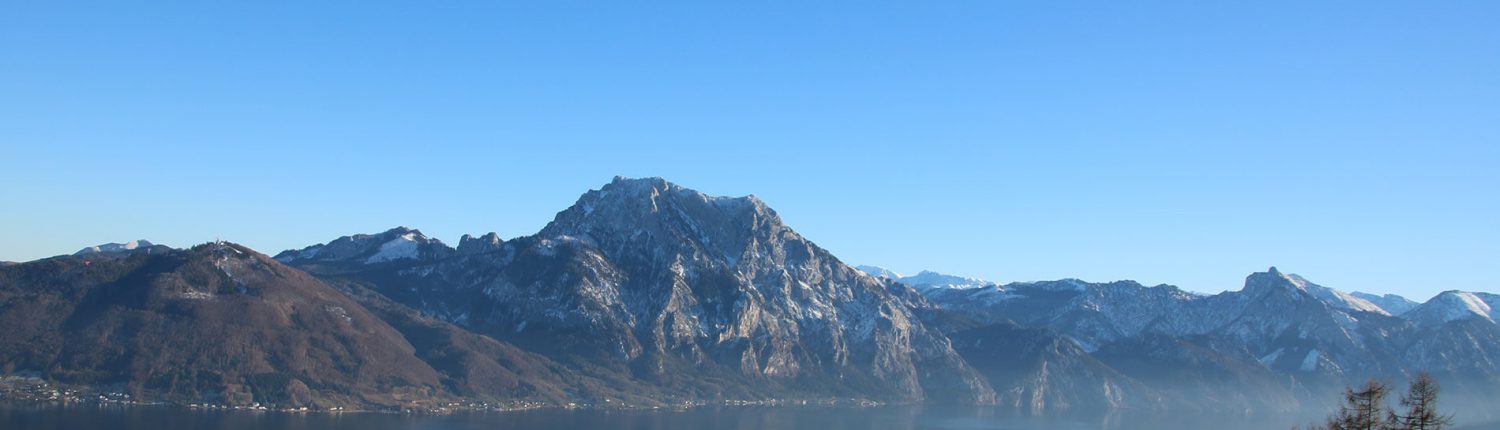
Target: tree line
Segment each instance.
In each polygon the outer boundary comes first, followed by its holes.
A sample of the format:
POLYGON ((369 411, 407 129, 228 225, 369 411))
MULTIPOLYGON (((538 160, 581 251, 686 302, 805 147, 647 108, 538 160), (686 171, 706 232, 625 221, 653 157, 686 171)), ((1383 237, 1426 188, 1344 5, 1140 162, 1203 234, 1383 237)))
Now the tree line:
POLYGON ((1342 405, 1338 411, 1328 417, 1325 423, 1309 425, 1308 430, 1440 430, 1453 422, 1452 414, 1442 414, 1437 410, 1438 384, 1428 373, 1422 372, 1411 378, 1408 391, 1399 398, 1400 411, 1387 406, 1386 399, 1391 393, 1390 388, 1383 382, 1372 379, 1359 388, 1346 388, 1342 405))

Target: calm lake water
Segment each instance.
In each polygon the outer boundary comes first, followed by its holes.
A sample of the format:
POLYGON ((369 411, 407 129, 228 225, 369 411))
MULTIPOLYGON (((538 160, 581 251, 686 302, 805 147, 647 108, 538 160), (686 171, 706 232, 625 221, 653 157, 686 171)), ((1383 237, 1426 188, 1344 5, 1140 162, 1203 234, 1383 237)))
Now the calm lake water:
POLYGON ((775 429, 800 430, 873 430, 943 429, 954 430, 1028 429, 1060 430, 1083 429, 1153 430, 1162 429, 1287 429, 1308 420, 1291 418, 1248 419, 1205 416, 1195 417, 1133 417, 1123 414, 1084 416, 1022 416, 980 408, 883 407, 859 409, 807 407, 722 407, 675 411, 649 411, 547 410, 500 413, 461 413, 443 416, 408 416, 375 413, 309 414, 208 411, 168 407, 62 406, 0 405, 0 429, 13 430, 52 429, 110 429, 135 430, 182 429, 247 430, 473 430, 486 429, 570 430, 591 429, 647 430, 709 429, 718 430, 775 429))

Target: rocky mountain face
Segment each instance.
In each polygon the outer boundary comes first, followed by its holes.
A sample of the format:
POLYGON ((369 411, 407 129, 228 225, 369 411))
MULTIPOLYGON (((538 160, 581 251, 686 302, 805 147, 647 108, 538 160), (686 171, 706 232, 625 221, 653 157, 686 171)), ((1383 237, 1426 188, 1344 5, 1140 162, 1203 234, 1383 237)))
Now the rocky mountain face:
MULTIPOLYGON (((665 393, 691 398, 866 397, 891 401, 931 400, 988 403, 995 398, 984 379, 953 350, 948 339, 916 319, 912 309, 928 306, 925 299, 902 286, 872 277, 849 267, 784 225, 777 214, 755 197, 712 197, 660 179, 619 179, 586 194, 536 235, 501 242, 497 237, 463 240, 459 251, 433 251, 408 260, 369 261, 373 248, 413 233, 399 229, 369 237, 363 249, 340 261, 303 257, 307 250, 284 253, 276 258, 336 282, 357 282, 425 313, 575 365, 608 367, 621 376, 662 387, 665 393)), ((355 243, 358 235, 329 243, 355 243)))

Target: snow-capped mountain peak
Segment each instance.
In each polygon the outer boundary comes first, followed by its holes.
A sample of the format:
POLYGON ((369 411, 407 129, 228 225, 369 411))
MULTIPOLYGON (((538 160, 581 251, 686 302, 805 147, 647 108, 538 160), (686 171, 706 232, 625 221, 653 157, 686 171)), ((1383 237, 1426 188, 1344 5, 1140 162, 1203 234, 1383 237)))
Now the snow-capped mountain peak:
POLYGON ((1251 293, 1280 292, 1293 294, 1293 297, 1305 294, 1333 308, 1349 311, 1369 312, 1384 315, 1391 315, 1391 313, 1365 299, 1337 290, 1319 285, 1295 274, 1283 273, 1273 266, 1265 272, 1254 273, 1247 277, 1244 290, 1251 293))
POLYGON ((1420 324, 1437 325, 1452 321, 1471 318, 1478 318, 1494 322, 1500 318, 1500 295, 1450 290, 1441 293, 1407 313, 1405 317, 1420 324))
POLYGON ((365 260, 368 263, 375 263, 403 259, 409 259, 414 258, 418 255, 419 239, 426 240, 425 236, 420 236, 420 232, 408 232, 381 244, 379 249, 376 253, 365 260))

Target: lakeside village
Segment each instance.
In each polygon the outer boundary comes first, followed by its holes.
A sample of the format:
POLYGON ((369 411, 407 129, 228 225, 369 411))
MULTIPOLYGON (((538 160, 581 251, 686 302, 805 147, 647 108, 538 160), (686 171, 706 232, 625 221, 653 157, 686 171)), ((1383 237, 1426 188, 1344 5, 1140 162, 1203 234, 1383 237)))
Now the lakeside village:
POLYGON ((742 407, 767 406, 806 406, 863 408, 881 406, 886 403, 862 399, 812 399, 788 400, 780 399, 758 400, 686 401, 666 406, 649 406, 631 405, 610 399, 597 404, 585 403, 569 403, 565 405, 555 405, 541 402, 518 400, 504 403, 472 402, 413 401, 406 405, 381 409, 361 409, 336 406, 321 408, 304 406, 282 407, 272 404, 253 403, 248 405, 238 405, 203 403, 180 403, 142 400, 122 392, 54 383, 34 376, 0 375, 0 403, 18 403, 46 405, 152 406, 212 410, 297 413, 328 413, 361 412, 413 414, 447 414, 459 412, 506 412, 553 408, 569 409, 678 410, 715 406, 742 407))

